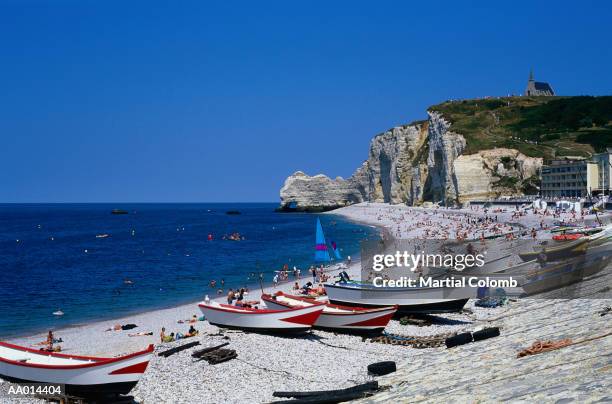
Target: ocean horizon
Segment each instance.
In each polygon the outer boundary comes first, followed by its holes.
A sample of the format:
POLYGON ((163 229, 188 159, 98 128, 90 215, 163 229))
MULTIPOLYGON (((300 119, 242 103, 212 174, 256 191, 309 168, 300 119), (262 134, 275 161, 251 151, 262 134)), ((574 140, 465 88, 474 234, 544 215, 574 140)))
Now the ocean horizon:
POLYGON ((142 312, 176 306, 202 299, 207 294, 213 298, 224 280, 223 289, 259 286, 258 273, 264 273, 264 284, 270 284, 275 271, 286 265, 301 268, 303 278, 309 278, 307 269, 313 262, 316 217, 320 217, 328 242, 336 242, 343 256, 358 256, 361 240, 378 237, 378 231, 372 227, 356 223, 339 216, 275 212, 278 203, 6 203, 0 204, 0 263, 3 269, 3 281, 0 285, 0 339, 103 320, 108 320, 142 312), (238 232, 245 240, 238 241, 224 240, 222 236, 238 232), (128 214, 110 214, 113 209, 124 209, 128 214), (55 310, 63 310, 64 316, 53 316, 55 310), (216 280, 217 288, 210 288, 210 280, 216 280), (231 210, 238 210, 240 214, 226 214, 231 210))

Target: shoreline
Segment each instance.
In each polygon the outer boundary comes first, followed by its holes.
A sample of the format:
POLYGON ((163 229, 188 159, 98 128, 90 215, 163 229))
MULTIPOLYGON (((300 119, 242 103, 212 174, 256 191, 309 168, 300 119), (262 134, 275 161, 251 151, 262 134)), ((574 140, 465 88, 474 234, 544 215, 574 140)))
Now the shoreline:
MULTIPOLYGON (((391 211, 419 211, 430 214, 437 210, 452 215, 467 215, 478 217, 486 215, 481 211, 474 211, 467 209, 457 209, 449 210, 442 208, 437 209, 433 208, 414 207, 403 205, 393 205, 382 203, 363 202, 362 203, 321 213, 327 215, 338 215, 359 225, 375 227, 384 238, 396 239, 398 238, 389 227, 389 223, 382 222, 367 215, 358 215, 357 209, 371 210, 376 209, 383 209, 391 211)), ((92 327, 98 328, 107 325, 134 323, 134 320, 146 316, 174 311, 181 312, 186 312, 189 308, 200 316, 197 304, 204 300, 204 295, 201 300, 190 301, 178 304, 171 304, 167 306, 138 311, 117 317, 111 316, 105 319, 88 321, 68 325, 56 328, 51 327, 56 335, 66 332, 70 333, 92 327)), ((1 340, 17 343, 38 338, 44 340, 47 331, 42 330, 31 332, 27 331, 13 335, 4 336, 1 340)), ((287 286, 291 286, 296 280, 290 275, 288 280, 279 283, 278 288, 274 288, 272 282, 263 283, 264 292, 268 293, 278 290, 287 291, 287 286)), ((353 279, 360 271, 360 254, 352 262, 350 267, 346 270, 353 279)), ((248 298, 254 300, 258 300, 261 294, 258 282, 247 286, 250 292, 248 298)), ((226 298, 225 292, 230 288, 226 288, 223 295, 209 293, 210 300, 224 302, 226 298)), ((311 274, 302 274, 298 281, 310 280, 311 274)), ((333 276, 340 272, 339 268, 325 273, 333 276)), ((509 220, 504 223, 526 226, 517 222, 511 222, 509 220)), ((549 224, 558 219, 548 218, 549 224)), ((302 272, 308 271, 305 267, 302 272)), ((152 335, 156 336, 155 329, 152 335)))
MULTIPOLYGON (((397 372, 376 379, 389 388, 370 398, 369 402, 395 402, 411 398, 416 401, 436 402, 436 397, 452 392, 457 400, 482 398, 486 401, 503 401, 514 396, 540 398, 540 402, 551 402, 568 396, 580 399, 585 391, 593 397, 604 397, 611 382, 599 378, 581 379, 579 375, 588 375, 602 364, 589 362, 581 345, 517 361, 516 352, 539 338, 577 338, 599 334, 606 329, 608 318, 594 314, 610 303, 610 299, 543 300, 539 299, 514 299, 502 308, 484 308, 475 306, 475 299, 470 299, 463 312, 437 315, 429 326, 404 325, 393 319, 386 328, 387 333, 426 337, 473 331, 492 326, 501 327, 501 337, 453 348, 452 354, 443 347, 417 349, 405 346, 373 343, 360 337, 315 330, 294 339, 222 329, 200 320, 193 324, 200 334, 189 339, 159 344, 160 327, 166 327, 166 332, 185 332, 191 324, 177 321, 201 315, 196 302, 57 330, 54 336, 63 338, 63 353, 99 356, 113 356, 140 350, 150 343, 155 344, 158 352, 196 340, 204 347, 230 342, 229 348, 236 350, 238 358, 215 366, 193 361, 188 350, 166 358, 154 355, 143 377, 130 394, 139 402, 270 402, 274 391, 283 390, 306 391, 344 388, 372 380, 366 369, 370 363, 390 360, 397 362, 397 372), (587 359, 577 366, 577 376, 564 381, 567 391, 542 397, 541 392, 554 387, 559 369, 566 359, 566 354, 587 359), (537 383, 517 379, 516 383, 496 384, 496 374, 505 374, 504 379, 517 378, 539 364, 539 359, 552 363, 551 371, 537 383), (115 323, 136 323, 139 327, 129 331, 103 331, 115 323), (462 372, 466 362, 478 357, 472 372, 462 372), (153 331, 153 336, 128 337, 128 333, 153 331), (470 388, 473 378, 486 381, 470 388), (433 367, 437 369, 433 376, 426 371, 433 367), (236 378, 237 365, 241 376, 236 378)), ((360 204, 330 212, 361 224, 373 226, 394 237, 419 236, 427 227, 442 228, 453 221, 422 208, 382 204, 360 204), (430 217, 433 224, 419 226, 422 216, 430 217)), ((612 337, 597 345, 587 345, 588 353, 597 353, 600 358, 612 350, 612 337)), ((15 343, 27 345, 44 340, 44 333, 11 339, 15 343)), ((353 277, 361 272, 361 262, 355 258, 347 271, 353 277)), ((288 290, 294 282, 291 278, 276 289, 268 285, 264 291, 288 290)), ((257 287, 245 299, 254 301, 261 293, 257 287)), ((600 288, 600 278, 584 286, 600 288)), ((312 279, 311 274, 304 274, 301 283, 312 279)), ((9 384, 0 381, 0 393, 9 384)), ((473 212, 449 210, 460 215, 473 212)), ((521 217, 522 224, 535 222, 521 217)), ((210 300, 225 300, 225 295, 210 300)))
MULTIPOLYGON (((199 317, 199 310, 196 305, 203 300, 207 294, 211 300, 225 302, 226 295, 230 287, 236 290, 242 287, 247 287, 251 292, 251 296, 257 295, 258 299, 260 294, 260 284, 255 280, 249 283, 244 283, 237 287, 226 284, 224 287, 224 293, 220 295, 216 293, 217 289, 212 289, 209 285, 205 285, 202 289, 201 297, 199 299, 188 297, 180 298, 176 298, 174 302, 167 302, 158 306, 151 307, 143 309, 139 308, 132 309, 120 314, 103 314, 94 318, 77 321, 70 323, 25 329, 14 333, 6 334, 0 336, 0 341, 7 341, 12 342, 25 340, 29 340, 36 337, 46 338, 46 334, 50 329, 55 333, 61 333, 66 330, 83 329, 90 326, 111 325, 118 323, 124 324, 132 322, 131 319, 159 312, 165 312, 171 310, 184 310, 188 307, 195 307, 199 317)), ((381 226, 374 226, 349 218, 342 218, 357 225, 365 227, 376 228, 379 234, 383 227, 381 226)), ((291 286, 295 280, 289 270, 289 281, 279 282, 279 289, 287 285, 291 286)), ((273 282, 269 280, 263 283, 264 289, 267 293, 272 290, 273 282)), ((312 277, 307 272, 309 268, 300 268, 302 272, 301 276, 301 280, 312 277)), ((353 256, 353 263, 359 263, 359 252, 353 256)), ((336 261, 331 261, 330 266, 336 265, 336 261)), ((265 273, 271 279, 273 273, 265 273)), ((266 205, 270 203, 260 203, 266 205)), ((103 205, 106 203, 99 203, 103 205)))

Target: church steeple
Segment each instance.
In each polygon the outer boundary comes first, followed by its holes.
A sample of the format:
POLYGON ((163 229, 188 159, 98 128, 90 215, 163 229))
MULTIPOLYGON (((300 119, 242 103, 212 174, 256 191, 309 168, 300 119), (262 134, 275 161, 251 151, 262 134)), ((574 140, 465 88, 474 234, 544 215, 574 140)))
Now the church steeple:
POLYGON ((530 81, 534 81, 533 69, 530 69, 529 80, 530 81))

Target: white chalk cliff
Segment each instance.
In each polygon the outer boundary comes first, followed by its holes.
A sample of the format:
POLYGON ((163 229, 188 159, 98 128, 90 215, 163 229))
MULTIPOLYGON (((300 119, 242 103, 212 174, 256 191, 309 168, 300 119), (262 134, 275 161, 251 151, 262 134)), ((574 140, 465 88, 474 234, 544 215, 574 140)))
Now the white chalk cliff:
POLYGON ((542 165, 542 159, 526 156, 513 149, 499 149, 483 150, 473 155, 463 155, 466 145, 465 137, 450 130, 451 125, 440 113, 429 111, 427 121, 410 125, 395 127, 374 137, 371 141, 367 160, 346 180, 339 177, 333 179, 321 174, 311 177, 300 171, 288 177, 280 191, 281 210, 323 211, 364 201, 399 203, 418 205, 425 201, 459 203, 491 196, 521 194, 521 187, 538 176, 542 165))

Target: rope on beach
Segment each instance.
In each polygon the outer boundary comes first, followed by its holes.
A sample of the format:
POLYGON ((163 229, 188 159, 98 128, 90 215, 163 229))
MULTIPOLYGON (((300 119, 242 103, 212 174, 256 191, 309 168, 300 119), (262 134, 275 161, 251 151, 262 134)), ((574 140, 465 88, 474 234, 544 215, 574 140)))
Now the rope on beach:
POLYGON ((397 334, 392 334, 384 332, 383 335, 371 338, 370 342, 394 345, 410 346, 411 347, 420 349, 427 348, 435 348, 444 346, 446 339, 456 335, 456 332, 450 332, 429 336, 413 336, 397 334))
POLYGON ((544 341, 536 340, 530 347, 520 351, 517 355, 518 358, 522 357, 536 354, 549 351, 555 350, 571 345, 572 341, 571 339, 561 339, 563 340, 553 341, 552 340, 544 341))
POLYGON ((605 334, 583 339, 575 342, 570 339, 564 339, 556 341, 542 341, 538 340, 533 343, 530 347, 525 349, 521 351, 517 354, 517 358, 541 353, 561 349, 570 346, 584 343, 607 337, 612 335, 612 331, 605 334))

